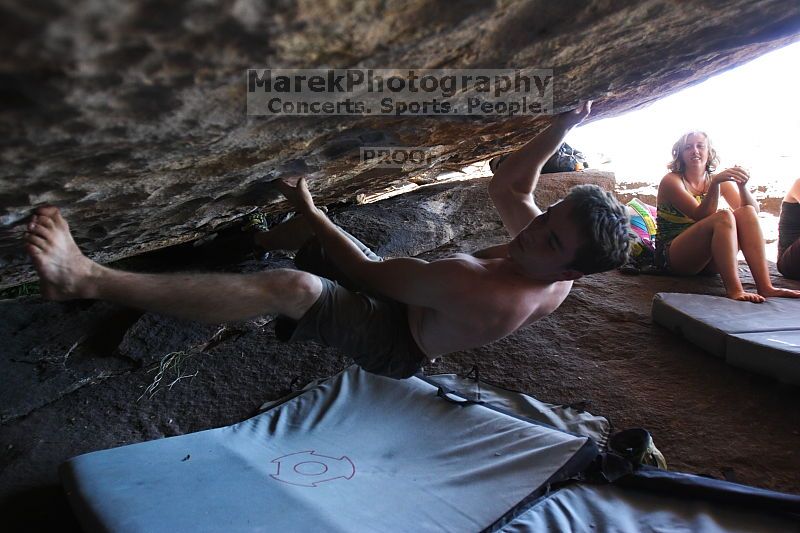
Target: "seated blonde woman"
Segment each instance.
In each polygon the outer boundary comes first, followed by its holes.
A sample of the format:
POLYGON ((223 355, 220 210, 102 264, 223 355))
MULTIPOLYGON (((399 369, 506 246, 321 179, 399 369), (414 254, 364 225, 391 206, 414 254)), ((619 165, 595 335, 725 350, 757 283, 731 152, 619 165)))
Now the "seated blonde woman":
POLYGON ((777 267, 780 273, 787 278, 800 280, 800 179, 797 179, 782 202, 779 224, 778 257, 777 267))
POLYGON ((758 206, 746 186, 750 176, 746 170, 738 166, 714 173, 719 161, 707 135, 702 132, 691 132, 682 136, 673 146, 670 171, 660 182, 657 203, 657 229, 655 259, 656 266, 666 271, 680 275, 695 275, 704 271, 720 273, 728 298, 758 303, 764 302, 767 297, 789 297, 800 298, 800 292, 774 287, 770 278, 765 251, 765 241, 757 218, 758 206), (737 254, 741 249, 756 283, 757 294, 745 291, 739 278, 737 254), (720 196, 724 197, 731 209, 717 210, 720 196))

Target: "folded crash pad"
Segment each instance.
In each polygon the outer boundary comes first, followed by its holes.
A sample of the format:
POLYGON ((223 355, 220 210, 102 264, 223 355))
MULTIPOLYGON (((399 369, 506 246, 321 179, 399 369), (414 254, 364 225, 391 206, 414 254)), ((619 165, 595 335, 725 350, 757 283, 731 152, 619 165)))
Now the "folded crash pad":
POLYGON ((751 508, 659 492, 623 488, 613 485, 592 485, 582 484, 567 487, 539 499, 500 530, 504 533, 512 533, 552 531, 593 531, 638 532, 649 531, 734 532, 778 532, 795 531, 798 525, 796 517, 779 513, 756 512, 751 508))
POLYGON ((582 402, 577 402, 573 405, 562 405, 546 403, 522 392, 510 390, 470 377, 465 377, 454 374, 438 374, 429 379, 439 386, 452 390, 460 391, 465 397, 482 402, 486 405, 530 419, 570 433, 591 437, 601 450, 605 450, 612 425, 605 417, 595 415, 579 408, 582 402))
POLYGON ((549 484, 582 470, 598 453, 593 441, 482 405, 462 405, 439 394, 440 387, 417 378, 399 381, 372 375, 353 367, 256 416, 237 425, 85 454, 62 464, 61 477, 69 499, 84 528, 90 531, 170 532, 181 531, 480 531, 494 524, 514 509, 544 492, 549 484))
POLYGON ((800 299, 772 298, 761 304, 735 301, 724 297, 692 294, 660 293, 653 298, 652 317, 655 322, 677 333, 696 345, 736 366, 776 378, 786 382, 800 385, 800 299))
POLYGON ((64 464, 62 475, 71 503, 87 531, 498 531, 509 532, 568 531, 789 531, 798 520, 800 497, 696 476, 643 467, 616 480, 622 486, 585 484, 576 479, 598 480, 597 468, 620 463, 601 456, 592 441, 570 433, 586 430, 605 441, 609 421, 574 408, 543 403, 529 396, 465 377, 443 375, 396 381, 367 374, 353 368, 270 405, 267 412, 235 426, 86 454, 64 464), (568 428, 563 433, 549 425, 568 428))
POLYGON ((732 365, 767 375, 787 383, 800 384, 800 330, 766 332, 737 334, 728 336, 726 359, 732 365))

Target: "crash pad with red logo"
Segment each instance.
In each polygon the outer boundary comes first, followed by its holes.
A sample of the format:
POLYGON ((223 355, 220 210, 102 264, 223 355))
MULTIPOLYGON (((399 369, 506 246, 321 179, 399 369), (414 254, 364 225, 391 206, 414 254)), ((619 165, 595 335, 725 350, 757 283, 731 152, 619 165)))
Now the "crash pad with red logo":
POLYGON ((550 484, 582 471, 598 452, 591 438, 575 435, 479 403, 459 401, 424 379, 391 380, 352 367, 257 416, 236 425, 86 454, 71 459, 61 466, 62 480, 73 508, 86 531, 167 532, 288 531, 480 531, 502 521, 518 507, 540 496, 550 484))

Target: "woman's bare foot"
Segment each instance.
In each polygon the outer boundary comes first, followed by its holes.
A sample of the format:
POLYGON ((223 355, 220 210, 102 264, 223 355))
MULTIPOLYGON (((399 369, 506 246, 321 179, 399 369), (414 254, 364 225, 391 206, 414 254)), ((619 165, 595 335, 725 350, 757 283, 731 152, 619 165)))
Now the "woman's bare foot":
POLYGON ((53 300, 62 300, 91 297, 89 280, 96 265, 81 253, 70 232, 68 224, 56 207, 40 207, 36 211, 27 228, 26 239, 26 249, 40 278, 41 291, 45 298, 53 300))
POLYGON ((743 291, 739 291, 741 292, 728 293, 727 296, 732 299, 740 301, 746 301, 754 303, 762 303, 766 301, 766 298, 763 296, 755 293, 751 293, 743 291))
POLYGON ((796 298, 800 298, 800 291, 780 288, 773 287, 769 287, 758 291, 759 294, 765 297, 773 297, 796 298))

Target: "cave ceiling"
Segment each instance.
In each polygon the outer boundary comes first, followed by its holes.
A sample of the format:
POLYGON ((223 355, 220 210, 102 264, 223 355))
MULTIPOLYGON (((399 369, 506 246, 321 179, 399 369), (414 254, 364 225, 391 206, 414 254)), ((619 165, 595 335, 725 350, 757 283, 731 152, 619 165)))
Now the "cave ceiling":
MULTIPOLYGON (((49 204, 61 207, 82 249, 95 260, 107 262, 206 236, 257 209, 276 213, 287 209, 270 182, 282 177, 306 175, 317 203, 331 205, 429 180, 444 169, 456 169, 517 147, 547 125, 553 116, 249 116, 246 112, 247 68, 553 69, 552 112, 565 111, 582 99, 595 99, 591 121, 614 116, 640 107, 800 38, 800 9, 796 1, 549 1, 306 1, 148 1, 47 0, 5 3, 0 7, 2 54, 0 63, 0 288, 32 278, 21 244, 23 221, 35 206, 49 204), (425 166, 385 168, 359 157, 363 146, 425 147, 431 151, 425 166)), ((762 112, 770 103, 754 100, 741 114, 762 112)))

